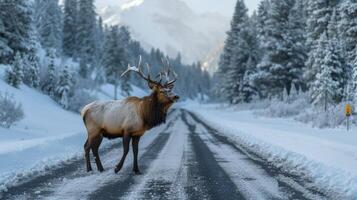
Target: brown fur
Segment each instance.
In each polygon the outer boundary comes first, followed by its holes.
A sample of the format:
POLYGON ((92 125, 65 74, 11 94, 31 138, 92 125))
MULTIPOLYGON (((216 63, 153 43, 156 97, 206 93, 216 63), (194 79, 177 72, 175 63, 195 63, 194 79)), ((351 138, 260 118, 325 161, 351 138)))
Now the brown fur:
POLYGON ((150 129, 161 124, 166 122, 166 117, 167 113, 165 111, 165 105, 164 105, 160 102, 159 101, 156 94, 154 92, 151 96, 145 97, 143 99, 143 103, 140 112, 141 112, 141 116, 145 125, 146 129, 150 129))
MULTIPOLYGON (((98 154, 98 150, 103 138, 114 139, 119 137, 123 137, 123 142, 124 152, 121 160, 116 167, 115 172, 118 172, 121 168, 125 159, 128 149, 129 142, 133 137, 133 150, 137 151, 140 138, 146 131, 165 122, 166 120, 167 112, 173 103, 175 99, 170 99, 173 98, 178 98, 178 96, 173 97, 169 97, 160 91, 162 86, 156 86, 150 87, 153 91, 151 95, 142 98, 134 97, 129 97, 124 100, 124 104, 130 104, 135 105, 136 109, 135 109, 139 117, 141 122, 139 127, 128 127, 127 124, 116 124, 120 126, 109 127, 103 126, 104 117, 99 117, 105 110, 104 106, 113 106, 117 105, 116 102, 110 102, 104 105, 95 103, 89 104, 83 108, 82 112, 83 120, 88 132, 88 138, 84 146, 85 150, 85 155, 87 167, 87 171, 92 170, 89 158, 89 152, 91 148, 96 159, 95 160, 99 171, 104 171, 98 154)), ((140 173, 137 164, 134 168, 135 173, 140 173)), ((131 114, 135 116, 135 113, 126 113, 127 114, 131 114)), ((116 113, 120 115, 124 113, 116 113)), ((137 152, 133 152, 137 154, 137 152)))

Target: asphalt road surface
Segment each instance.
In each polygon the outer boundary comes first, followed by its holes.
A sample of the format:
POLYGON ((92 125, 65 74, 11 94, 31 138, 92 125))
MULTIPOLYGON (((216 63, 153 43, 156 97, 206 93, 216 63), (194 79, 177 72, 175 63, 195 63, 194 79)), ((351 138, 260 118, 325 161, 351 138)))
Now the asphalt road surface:
POLYGON ((122 151, 120 139, 109 142, 99 150, 105 171, 101 174, 97 171, 93 162, 94 172, 86 173, 83 159, 77 159, 53 168, 44 174, 40 174, 23 181, 17 186, 10 188, 1 198, 6 199, 103 199, 107 200, 114 199, 220 199, 228 200, 233 199, 329 199, 326 195, 322 193, 308 180, 293 175, 271 165, 266 161, 243 148, 238 144, 231 142, 221 131, 213 129, 187 110, 176 110, 170 113, 167 123, 150 131, 144 135, 140 143, 139 164, 142 174, 134 175, 132 171, 132 153, 128 155, 123 168, 118 174, 114 174, 114 167, 120 158, 122 151))

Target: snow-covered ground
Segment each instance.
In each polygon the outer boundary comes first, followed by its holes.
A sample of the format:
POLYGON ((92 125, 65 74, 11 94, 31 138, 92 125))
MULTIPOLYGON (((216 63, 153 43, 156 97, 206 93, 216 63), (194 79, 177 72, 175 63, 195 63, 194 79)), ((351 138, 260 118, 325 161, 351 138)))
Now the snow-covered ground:
MULTIPOLYGON (((23 85, 18 89, 11 87, 0 79, 0 91, 9 93, 14 95, 14 99, 22 104, 25 116, 17 125, 9 129, 0 128, 0 190, 6 190, 7 186, 15 184, 23 179, 45 170, 52 166, 83 155, 83 145, 86 135, 82 120, 79 114, 64 110, 55 102, 47 96, 38 91, 23 85)), ((108 100, 112 99, 113 89, 112 85, 104 85, 96 94, 99 99, 108 100)), ((147 93, 134 86, 132 95, 143 96, 147 93)))
POLYGON ((357 138, 356 129, 349 132, 343 129, 321 129, 313 128, 309 125, 301 123, 288 119, 276 119, 261 117, 254 115, 252 111, 248 111, 236 110, 232 108, 223 107, 219 105, 200 105, 191 103, 183 106, 192 111, 209 124, 215 127, 219 132, 228 136, 234 142, 257 154, 277 166, 285 169, 294 174, 308 178, 312 178, 315 185, 319 186, 324 192, 335 193, 334 196, 345 197, 349 199, 357 199, 357 138))

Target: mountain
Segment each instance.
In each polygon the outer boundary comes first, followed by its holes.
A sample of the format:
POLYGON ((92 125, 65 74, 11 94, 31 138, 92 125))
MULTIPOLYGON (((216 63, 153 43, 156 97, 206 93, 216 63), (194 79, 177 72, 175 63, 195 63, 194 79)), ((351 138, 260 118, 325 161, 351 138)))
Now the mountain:
POLYGON ((109 25, 115 25, 117 24, 129 26, 134 39, 140 41, 146 49, 155 48, 159 48, 172 57, 174 58, 180 51, 184 62, 188 63, 201 61, 209 71, 214 71, 216 67, 218 58, 222 49, 226 31, 228 30, 230 18, 217 13, 211 13, 207 12, 198 14, 183 1, 179 0, 129 0, 118 5, 108 6, 99 9, 98 12, 103 18, 104 22, 109 25))

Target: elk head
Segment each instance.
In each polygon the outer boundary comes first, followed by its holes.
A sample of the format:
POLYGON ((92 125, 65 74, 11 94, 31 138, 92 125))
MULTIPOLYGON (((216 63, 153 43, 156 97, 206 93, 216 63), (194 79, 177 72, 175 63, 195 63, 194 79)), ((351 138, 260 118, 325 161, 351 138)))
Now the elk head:
POLYGON ((120 76, 124 76, 127 72, 133 71, 137 73, 140 77, 147 81, 148 86, 152 91, 151 97, 156 97, 156 98, 159 103, 165 107, 165 111, 175 102, 179 100, 179 96, 172 92, 172 90, 177 79, 177 75, 174 71, 170 69, 170 65, 168 60, 166 60, 162 59, 163 66, 163 70, 155 77, 160 79, 158 80, 152 80, 150 74, 150 68, 149 64, 146 64, 148 75, 144 75, 142 68, 142 59, 140 55, 138 66, 131 66, 129 63, 127 70, 120 76), (170 77, 172 73, 173 79, 174 80, 170 80, 170 77))

